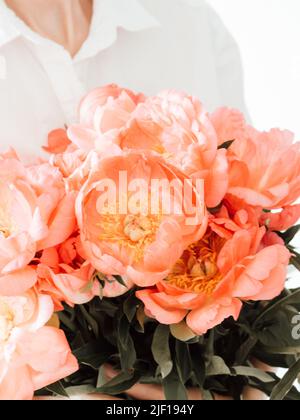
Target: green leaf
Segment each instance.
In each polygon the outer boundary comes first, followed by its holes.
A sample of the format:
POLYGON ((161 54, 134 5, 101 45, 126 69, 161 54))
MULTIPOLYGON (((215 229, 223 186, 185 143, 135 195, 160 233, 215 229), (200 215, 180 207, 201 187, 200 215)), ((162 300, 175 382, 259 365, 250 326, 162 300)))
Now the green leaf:
POLYGON ((129 341, 130 333, 129 334, 130 326, 130 325, 125 315, 122 315, 119 321, 118 326, 118 338, 119 342, 124 349, 127 350, 129 341))
POLYGON ((130 324, 132 322, 140 305, 140 301, 136 298, 135 294, 130 294, 124 302, 123 307, 124 312, 130 324))
POLYGON ((177 339, 181 341, 186 342, 196 337, 196 335, 187 325, 185 321, 179 322, 181 323, 171 325, 170 328, 171 334, 177 339))
POLYGON ((96 392, 101 393, 113 395, 117 395, 123 393, 127 391, 139 381, 141 377, 141 373, 134 370, 130 371, 121 372, 114 378, 108 382, 104 385, 96 389, 96 392))
POLYGON ((73 352, 80 364, 86 365, 96 370, 110 358, 114 350, 112 346, 107 343, 104 339, 99 339, 90 342, 78 349, 73 352))
POLYGON ((178 374, 176 367, 174 367, 174 368, 170 374, 162 380, 163 387, 166 400, 182 401, 186 401, 188 399, 187 392, 187 391, 178 374))
POLYGON ((290 262, 299 272, 300 270, 300 257, 298 256, 292 256, 290 262))
POLYGON ((125 370, 133 368, 136 361, 136 352, 133 340, 130 334, 130 325, 125 315, 123 315, 119 321, 118 330, 118 346, 119 350, 122 369, 125 370))
POLYGON ((191 345, 190 348, 190 354, 192 362, 192 367, 195 378, 200 388, 202 389, 205 381, 206 369, 205 362, 202 354, 199 345, 191 345))
MULTIPOLYGON (((255 379, 251 379, 250 377, 249 382, 249 386, 250 386, 261 391, 267 395, 270 396, 275 386, 280 382, 279 378, 274 378, 274 382, 270 383, 264 383, 255 379)), ((285 397, 284 400, 290 400, 294 401, 296 400, 300 401, 300 394, 295 387, 292 387, 291 389, 285 397)))
POLYGON ((206 368, 206 375, 209 376, 227 375, 231 375, 231 372, 229 368, 221 357, 217 356, 212 356, 210 359, 208 364, 206 368))
POLYGON ((289 244, 295 237, 300 230, 300 224, 292 227, 285 232, 284 233, 280 232, 277 232, 285 242, 285 244, 289 244))
POLYGON ((151 349, 154 359, 160 367, 160 371, 163 378, 166 378, 170 373, 172 371, 173 365, 169 344, 170 330, 168 326, 160 324, 156 329, 154 335, 151 349))
POLYGON ((145 323, 146 317, 144 307, 142 304, 138 309, 136 315, 137 320, 138 322, 138 326, 135 328, 139 329, 140 332, 144 333, 145 331, 145 323))
POLYGON ((237 352, 235 360, 237 364, 241 364, 246 362, 251 352, 257 343, 258 339, 256 337, 250 336, 240 347, 237 352))
MULTIPOLYGON (((271 312, 265 319, 265 324, 257 331, 257 335, 259 340, 258 346, 255 348, 262 352, 264 348, 283 348, 300 347, 300 336, 298 340, 293 335, 293 321, 296 315, 298 318, 298 312, 294 306, 288 305, 284 305, 286 306, 279 307, 276 312, 271 312)), ((295 355, 298 353, 294 353, 295 355)))
POLYGON ((258 317, 255 321, 253 325, 253 327, 254 331, 257 327, 260 321, 261 321, 268 316, 272 315, 275 311, 276 313, 280 307, 287 305, 292 305, 294 302, 297 303, 300 301, 300 288, 298 289, 286 296, 280 299, 270 303, 258 317))
POLYGON ((95 387, 91 385, 81 385, 77 386, 73 386, 66 388, 66 391, 69 397, 76 396, 91 394, 95 392, 95 387))
POLYGON ((274 388, 271 395, 271 400, 283 400, 288 393, 290 391, 298 377, 300 373, 300 358, 288 371, 282 379, 274 388))
POLYGON ((99 368, 97 382, 97 388, 100 388, 106 385, 108 381, 108 379, 105 374, 105 367, 104 365, 99 368))
POLYGON ((76 333, 78 330, 76 323, 75 321, 74 323, 74 319, 68 316, 65 311, 62 311, 58 313, 59 319, 62 325, 63 323, 68 329, 74 333, 76 333))
POLYGON ((223 144, 218 147, 218 149, 229 149, 229 148, 233 143, 235 140, 229 140, 231 141, 227 141, 223 143, 223 144))
POLYGON ((189 347, 187 344, 182 342, 178 340, 176 340, 175 348, 176 354, 176 360, 177 370, 181 380, 184 385, 190 378, 192 372, 191 355, 190 357, 189 347))
POLYGON ((100 337, 99 336, 99 327, 97 322, 88 312, 85 308, 84 305, 78 305, 79 308, 83 316, 92 330, 95 335, 96 338, 100 337))
MULTIPOLYGON (((102 312, 106 314, 111 317, 115 317, 116 314, 118 310, 119 309, 117 305, 112 302, 112 299, 106 298, 104 298, 104 299, 100 301, 98 299, 99 304, 97 308, 98 313, 99 312, 102 312)), ((93 300, 92 303, 94 302, 93 300)))
POLYGON ((255 378, 261 381, 266 383, 274 381, 274 377, 273 377, 266 372, 256 368, 245 366, 236 366, 231 370, 238 376, 242 376, 255 378))
POLYGON ((132 369, 136 361, 137 356, 133 339, 132 340, 131 335, 128 339, 128 344, 127 349, 126 349, 119 347, 120 358, 122 369, 132 369))
POLYGON ((295 356, 296 355, 300 355, 300 346, 294 347, 273 347, 261 346, 260 351, 264 351, 263 352, 268 354, 283 355, 291 355, 295 356))
POLYGON ((125 287, 127 288, 127 286, 123 279, 120 275, 113 275, 112 277, 120 284, 125 287))
POLYGON ((59 381, 55 383, 47 386, 46 389, 52 393, 56 395, 64 397, 69 398, 69 396, 64 387, 60 381, 59 381))
POLYGON ((213 329, 211 329, 209 333, 209 335, 206 347, 206 355, 209 357, 213 356, 215 352, 215 330, 213 329))

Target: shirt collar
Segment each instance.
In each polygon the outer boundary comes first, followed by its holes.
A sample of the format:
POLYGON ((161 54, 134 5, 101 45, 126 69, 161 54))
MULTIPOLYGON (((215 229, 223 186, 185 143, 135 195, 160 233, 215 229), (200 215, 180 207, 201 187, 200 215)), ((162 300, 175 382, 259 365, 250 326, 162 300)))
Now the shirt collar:
MULTIPOLYGON (((122 28, 128 31, 140 31, 160 26, 158 20, 145 9, 138 0, 94 0, 94 10, 91 24, 90 35, 75 58, 77 60, 86 58, 108 47, 114 43, 117 37, 117 29, 122 28)), ((18 18, 12 10, 8 8, 4 0, 0 0, 0 47, 20 36, 24 37, 35 43, 41 43, 48 41, 32 31, 22 20, 18 18)))
POLYGON ((139 0, 94 0, 94 12, 90 31, 90 35, 75 58, 75 61, 83 59, 96 54, 101 51, 109 47, 116 41, 118 34, 118 28, 120 28, 133 32, 149 29, 160 26, 159 21, 142 6, 139 0))
POLYGON ((19 34, 19 30, 17 28, 15 24, 15 15, 6 5, 4 0, 0 0, 0 47, 11 41, 16 38, 19 34))

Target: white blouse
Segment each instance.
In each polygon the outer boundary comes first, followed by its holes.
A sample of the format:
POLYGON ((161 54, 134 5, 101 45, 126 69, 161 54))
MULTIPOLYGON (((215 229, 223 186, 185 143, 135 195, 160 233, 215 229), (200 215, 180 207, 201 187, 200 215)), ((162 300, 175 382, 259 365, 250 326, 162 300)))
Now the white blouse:
POLYGON ((203 0, 94 0, 94 12, 89 36, 79 52, 74 58, 61 46, 35 33, 8 8, 4 0, 0 0, 0 151, 12 146, 22 154, 37 153, 46 140, 48 131, 76 121, 78 104, 82 96, 93 88, 110 83, 116 83, 125 87, 148 94, 154 94, 163 89, 172 88, 181 89, 199 97, 206 104, 208 111, 224 104, 245 110, 243 94, 243 76, 239 52, 236 44, 214 11, 203 0))

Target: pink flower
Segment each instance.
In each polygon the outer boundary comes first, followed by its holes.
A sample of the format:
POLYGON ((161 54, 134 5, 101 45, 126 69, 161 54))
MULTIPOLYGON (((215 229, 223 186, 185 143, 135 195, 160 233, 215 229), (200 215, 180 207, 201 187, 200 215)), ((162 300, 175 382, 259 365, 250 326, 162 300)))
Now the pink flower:
POLYGON ((263 213, 260 220, 262 224, 265 224, 270 230, 277 231, 284 231, 295 225, 298 221, 300 217, 300 204, 284 207, 282 211, 278 213, 263 213))
POLYGON ((59 154, 65 152, 71 144, 71 142, 68 138, 67 133, 65 129, 58 129, 51 131, 48 136, 48 142, 47 146, 44 146, 43 149, 47 152, 53 154, 59 154))
POLYGON ((80 109, 80 125, 69 127, 68 135, 75 145, 87 153, 95 149, 99 154, 114 152, 117 146, 124 150, 130 149, 147 150, 161 154, 168 162, 182 170, 186 175, 205 180, 205 199, 208 207, 216 207, 221 201, 227 191, 228 183, 228 167, 226 155, 226 150, 218 150, 218 139, 214 128, 201 103, 195 98, 176 91, 167 91, 153 97, 146 99, 117 87, 113 86, 91 92, 82 103, 80 109))
POLYGON ((63 332, 57 329, 44 326, 50 318, 53 312, 53 305, 50 297, 36 295, 32 290, 23 295, 11 297, 0 296, 0 400, 28 400, 32 398, 35 391, 53 383, 75 372, 78 368, 77 360, 72 355, 68 344, 63 332))
POLYGON ((81 103, 79 110, 79 125, 71 126, 68 130, 68 135, 72 142, 80 148, 88 152, 97 147, 97 142, 106 141, 117 136, 119 131, 127 122, 138 103, 144 101, 144 96, 135 94, 129 90, 113 85, 108 85, 94 90, 85 97, 81 103))
POLYGON ((93 279, 94 269, 85 259, 79 237, 73 236, 55 248, 46 249, 42 254, 40 259, 40 263, 37 267, 37 273, 38 279, 36 287, 40 294, 45 294, 51 297, 55 305, 55 310, 59 311, 64 309, 62 303, 66 303, 70 306, 77 304, 83 304, 92 300, 95 295, 99 295, 99 287, 93 279))
POLYGON ((196 190, 191 188, 191 198, 193 205, 197 203, 199 212, 196 216, 194 225, 187 225, 189 209, 187 201, 180 202, 179 198, 171 187, 169 194, 171 206, 169 214, 161 205, 162 194, 158 188, 158 212, 152 211, 151 203, 152 180, 176 184, 179 190, 183 185, 185 176, 175 168, 167 164, 160 157, 149 154, 128 153, 105 159, 99 159, 98 167, 94 166, 89 178, 79 193, 76 203, 76 212, 84 251, 89 261, 97 271, 109 275, 121 275, 129 282, 142 286, 152 285, 166 276, 172 266, 180 256, 186 246, 202 236, 206 228, 206 217, 201 198, 196 190), (113 187, 110 191, 112 200, 112 204, 107 203, 101 190, 107 184, 113 187), (137 196, 135 188, 130 193, 130 186, 136 184, 145 188, 141 191, 147 195, 137 196), (128 189, 123 187, 124 173, 128 182, 128 189))
POLYGON ((210 115, 210 119, 216 131, 218 138, 218 142, 219 146, 220 146, 229 141, 240 141, 241 139, 245 139, 246 133, 247 128, 245 119, 243 115, 240 111, 234 109, 226 108, 220 108, 210 115))
POLYGON ((300 142, 293 144, 294 138, 291 132, 274 129, 269 132, 262 133, 248 127, 246 139, 241 141, 235 141, 229 149, 229 193, 241 199, 250 205, 254 206, 258 206, 265 209, 277 209, 292 205, 300 194, 300 142))
POLYGON ((156 96, 148 98, 145 102, 139 105, 133 113, 126 129, 121 131, 119 143, 122 149, 129 148, 151 150, 161 154, 167 161, 180 169, 188 176, 204 179, 205 183, 205 200, 208 207, 216 207, 221 201, 227 190, 228 182, 226 150, 218 150, 218 139, 213 126, 201 103, 195 98, 176 91, 166 91, 156 96))
POLYGON ((68 238, 74 229, 75 223, 74 206, 75 194, 65 192, 63 179, 59 171, 47 163, 26 167, 15 158, 5 158, 0 161, 0 295, 17 295, 23 293, 34 285, 36 278, 35 272, 29 265, 38 251, 56 245, 68 238))
POLYGON ((235 215, 234 219, 226 218, 224 210, 221 218, 215 217, 210 222, 210 226, 204 238, 188 247, 173 267, 171 271, 164 281, 158 282, 154 288, 141 290, 136 293, 138 298, 145 304, 146 312, 161 323, 166 324, 176 324, 185 319, 189 328, 197 334, 204 334, 230 316, 237 320, 239 316, 243 301, 252 300, 269 300, 280 294, 284 287, 290 255, 289 251, 282 245, 277 244, 263 248, 261 244, 265 233, 265 228, 259 228, 256 224, 252 226, 246 212, 242 210, 235 215))
POLYGON ((74 175, 84 164, 87 158, 87 153, 73 145, 68 148, 62 153, 55 154, 50 157, 50 161, 53 166, 59 169, 61 173, 66 180, 74 175))

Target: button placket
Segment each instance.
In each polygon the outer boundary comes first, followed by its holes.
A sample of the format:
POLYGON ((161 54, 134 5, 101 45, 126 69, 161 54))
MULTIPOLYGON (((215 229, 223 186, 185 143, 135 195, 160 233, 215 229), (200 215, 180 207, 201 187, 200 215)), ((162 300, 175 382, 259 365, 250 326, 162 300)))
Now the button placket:
POLYGON ((40 45, 37 49, 37 55, 52 85, 54 91, 59 101, 66 120, 66 124, 70 124, 75 122, 77 117, 77 108, 80 100, 85 93, 85 89, 76 72, 75 65, 69 53, 62 47, 56 45, 52 45, 45 48, 40 45))

